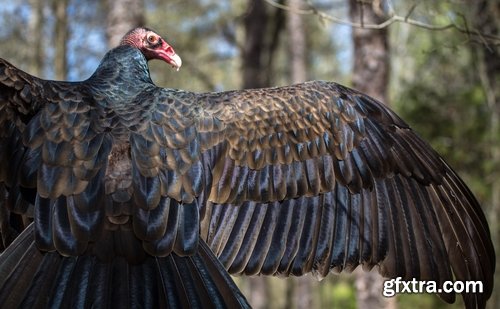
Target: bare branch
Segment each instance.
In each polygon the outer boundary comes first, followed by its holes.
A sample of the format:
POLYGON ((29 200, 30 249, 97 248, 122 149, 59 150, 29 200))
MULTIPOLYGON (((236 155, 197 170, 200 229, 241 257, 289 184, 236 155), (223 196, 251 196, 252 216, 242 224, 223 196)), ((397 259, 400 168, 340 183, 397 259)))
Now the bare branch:
POLYGON ((405 17, 404 21, 407 22, 409 18, 415 9, 417 7, 418 3, 413 3, 412 5, 405 16, 405 17))
POLYGON ((334 23, 359 28, 378 30, 386 28, 395 23, 402 23, 429 30, 436 31, 442 31, 450 29, 453 29, 465 34, 470 37, 479 37, 480 40, 484 42, 489 42, 489 45, 500 45, 500 36, 480 32, 474 29, 464 28, 452 22, 448 24, 438 25, 430 24, 409 18, 416 6, 416 4, 413 5, 405 16, 401 16, 396 14, 393 15, 383 22, 378 24, 370 24, 353 22, 327 14, 315 8, 310 3, 307 9, 290 6, 278 3, 273 0, 264 0, 269 4, 277 8, 298 14, 305 15, 315 15, 323 20, 327 20, 334 23))

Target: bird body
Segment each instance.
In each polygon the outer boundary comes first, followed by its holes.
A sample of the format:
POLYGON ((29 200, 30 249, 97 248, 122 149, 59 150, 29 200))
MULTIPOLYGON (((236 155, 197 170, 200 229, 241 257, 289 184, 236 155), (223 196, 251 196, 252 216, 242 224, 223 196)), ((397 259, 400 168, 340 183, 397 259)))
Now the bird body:
MULTIPOLYGON (((385 277, 427 280, 482 280, 485 284, 485 294, 463 294, 467 307, 483 306, 492 292, 495 259, 487 222, 475 197, 447 163, 392 111, 379 102, 359 92, 331 82, 316 81, 284 87, 210 93, 200 93, 156 87, 150 78, 147 60, 160 59, 178 69, 182 61, 162 38, 149 29, 139 28, 127 33, 120 46, 108 52, 94 74, 86 81, 72 83, 41 80, 19 70, 0 59, 0 188, 5 198, 3 202, 2 235, 7 246, 13 221, 15 215, 32 216, 34 223, 0 256, 0 302, 7 302, 8 293, 17 292, 10 305, 34 304, 45 306, 79 298, 78 307, 109 304, 114 299, 147 307, 184 306, 211 303, 215 306, 248 306, 227 274, 302 275, 311 271, 322 278, 332 271, 352 270, 360 264, 367 268, 378 266, 385 277), (111 294, 108 289, 115 280, 126 282, 111 294), (74 288, 95 282, 103 289, 74 288), (45 289, 49 297, 40 300, 38 290, 45 289), (44 285, 42 277, 58 285, 44 285), (147 282, 141 290, 137 282, 147 282)), ((456 295, 442 292, 439 296, 451 303, 456 295)))
MULTIPOLYGON (((166 257, 160 258, 147 255, 131 232, 132 225, 128 217, 134 213, 127 190, 131 190, 130 137, 134 129, 142 126, 145 119, 140 117, 145 108, 140 98, 158 90, 150 78, 146 60, 140 51, 129 46, 121 46, 108 53, 92 76, 83 82, 47 81, 31 77, 0 58, 0 69, 2 73, 2 108, 7 115, 1 120, 2 132, 0 145, 5 160, 2 164, 2 210, 7 210, 1 219, 9 224, 9 216, 17 213, 34 217, 35 223, 28 226, 1 256, 0 261, 0 304, 7 307, 144 307, 149 308, 176 307, 249 307, 245 299, 205 243, 196 246, 196 252, 181 252, 183 256, 165 253, 166 257)), ((11 238, 7 229, 1 229, 6 246, 11 238)), ((174 208, 172 217, 181 212, 174 208)), ((192 231, 198 231, 198 227, 192 226, 192 231)))

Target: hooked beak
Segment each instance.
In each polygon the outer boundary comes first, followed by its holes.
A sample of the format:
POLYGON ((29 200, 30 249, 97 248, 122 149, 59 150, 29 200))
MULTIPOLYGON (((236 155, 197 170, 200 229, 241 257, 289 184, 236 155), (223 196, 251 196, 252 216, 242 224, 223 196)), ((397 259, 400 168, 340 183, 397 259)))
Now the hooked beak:
POLYGON ((174 68, 175 68, 178 72, 182 64, 182 61, 180 57, 176 54, 175 54, 170 57, 170 62, 167 62, 174 68))
POLYGON ((157 50, 157 58, 166 62, 169 64, 178 71, 179 71, 180 68, 182 64, 182 60, 181 59, 175 52, 171 46, 165 43, 165 44, 161 49, 157 50))

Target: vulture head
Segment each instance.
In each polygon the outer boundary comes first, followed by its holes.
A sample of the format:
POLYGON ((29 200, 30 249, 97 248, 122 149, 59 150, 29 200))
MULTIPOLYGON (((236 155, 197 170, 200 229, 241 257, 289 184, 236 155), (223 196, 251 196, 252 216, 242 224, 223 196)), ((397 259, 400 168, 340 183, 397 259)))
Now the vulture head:
POLYGON ((147 28, 139 27, 128 32, 122 39, 120 45, 128 45, 139 49, 143 53, 147 60, 158 59, 166 62, 176 69, 179 70, 182 64, 181 58, 176 54, 174 50, 162 37, 152 30, 147 28))

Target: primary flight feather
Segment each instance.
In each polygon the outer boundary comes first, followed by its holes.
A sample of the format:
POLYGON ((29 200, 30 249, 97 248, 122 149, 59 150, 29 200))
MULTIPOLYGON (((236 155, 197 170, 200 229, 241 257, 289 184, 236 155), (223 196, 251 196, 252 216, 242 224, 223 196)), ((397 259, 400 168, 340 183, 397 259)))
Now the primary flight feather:
MULTIPOLYGON (((8 226, 19 214, 35 221, 0 257, 0 303, 17 306, 24 304, 88 306, 96 304, 106 307, 118 301, 147 307, 170 306, 192 306, 211 303, 215 306, 249 306, 224 269, 232 274, 299 275, 311 272, 322 278, 332 271, 351 270, 361 264, 368 268, 378 265, 384 277, 426 280, 482 280, 485 292, 463 295, 467 307, 484 307, 492 292, 495 256, 485 215, 469 189, 444 160, 388 107, 361 93, 331 82, 311 82, 285 87, 212 93, 199 93, 156 87, 150 78, 147 61, 160 58, 178 70, 183 62, 170 45, 154 31, 139 27, 125 35, 120 46, 108 52, 90 79, 74 83, 42 80, 21 71, 0 58, 0 190, 4 197, 0 221, 10 228, 0 230, 6 246, 17 226, 8 226)), ((452 303, 456 295, 443 293, 439 296, 452 303)))

